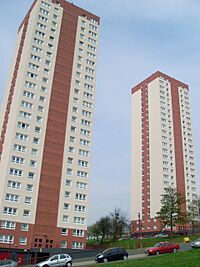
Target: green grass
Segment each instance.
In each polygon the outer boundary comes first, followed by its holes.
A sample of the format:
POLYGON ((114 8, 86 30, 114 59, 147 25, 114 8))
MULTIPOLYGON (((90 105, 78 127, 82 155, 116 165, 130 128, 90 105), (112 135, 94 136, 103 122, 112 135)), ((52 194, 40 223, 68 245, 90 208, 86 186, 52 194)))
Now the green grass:
MULTIPOLYGON (((185 267, 199 267, 200 265, 200 250, 196 249, 192 249, 192 250, 185 252, 180 252, 173 254, 166 254, 158 256, 148 256, 142 259, 135 259, 126 261, 114 262, 104 264, 100 264, 99 267, 185 267)), ((86 266, 84 267, 88 267, 97 266, 97 264, 93 264, 95 265, 86 266)))
MULTIPOLYGON (((104 243, 101 245, 97 244, 97 247, 107 248, 110 247, 122 247, 127 250, 133 249, 137 249, 138 247, 138 240, 133 240, 129 239, 131 240, 124 240, 112 242, 108 241, 104 243)), ((146 239, 141 239, 141 247, 143 248, 152 246, 158 242, 169 240, 169 238, 150 238, 146 239)), ((177 236, 179 237, 174 237, 170 240, 173 242, 179 242, 177 243, 183 242, 183 238, 186 236, 177 236)), ((199 233, 198 235, 193 235, 189 236, 190 240, 191 241, 196 239, 200 237, 199 233)), ((92 246, 95 248, 95 245, 92 246)))

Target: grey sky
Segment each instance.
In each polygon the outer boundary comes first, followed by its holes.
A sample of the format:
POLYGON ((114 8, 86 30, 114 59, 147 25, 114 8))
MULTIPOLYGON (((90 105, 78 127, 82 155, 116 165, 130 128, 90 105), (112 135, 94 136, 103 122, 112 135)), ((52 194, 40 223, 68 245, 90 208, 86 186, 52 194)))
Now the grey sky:
MULTIPOLYGON (((130 204, 130 182, 131 120, 130 108, 131 100, 131 87, 156 71, 159 70, 190 85, 191 104, 193 115, 193 127, 196 144, 196 161, 198 169, 197 177, 199 184, 200 138, 199 116, 200 108, 200 85, 199 81, 200 67, 200 0, 194 0, 105 0, 74 0, 73 3, 92 12, 101 17, 101 25, 99 41, 99 51, 97 75, 97 87, 95 121, 94 143, 90 192, 89 224, 111 211, 116 207, 120 207, 129 214, 130 204)), ((0 1, 1 21, 5 23, 0 29, 1 38, 0 47, 0 102, 2 97, 8 75, 8 71, 12 56, 16 37, 17 28, 33 0, 16 0, 14 1, 0 1)))

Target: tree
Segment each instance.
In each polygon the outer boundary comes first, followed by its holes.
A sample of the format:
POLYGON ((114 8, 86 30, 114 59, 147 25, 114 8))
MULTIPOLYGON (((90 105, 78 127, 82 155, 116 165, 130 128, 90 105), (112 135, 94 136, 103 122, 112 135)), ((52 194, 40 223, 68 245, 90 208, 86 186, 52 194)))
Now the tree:
POLYGON ((172 234, 173 231, 173 227, 177 225, 178 224, 185 224, 187 221, 187 217, 186 213, 182 211, 181 207, 184 203, 185 202, 183 197, 182 196, 176 189, 170 187, 165 189, 165 193, 161 195, 161 208, 159 212, 157 214, 161 222, 162 228, 169 226, 172 234))
POLYGON ((96 224, 99 232, 101 236, 101 240, 100 243, 102 244, 107 234, 108 235, 110 234, 111 226, 111 221, 109 216, 104 216, 106 217, 102 217, 99 221, 98 220, 96 224))
POLYGON ((120 237, 121 237, 125 228, 126 230, 129 226, 129 219, 128 219, 126 214, 122 212, 121 208, 115 208, 113 212, 110 213, 111 222, 111 226, 113 239, 114 241, 120 237))
POLYGON ((200 198, 197 197, 194 199, 190 202, 189 202, 188 206, 188 210, 187 214, 188 218, 188 222, 191 223, 192 227, 192 232, 194 232, 195 226, 199 221, 200 223, 200 198))

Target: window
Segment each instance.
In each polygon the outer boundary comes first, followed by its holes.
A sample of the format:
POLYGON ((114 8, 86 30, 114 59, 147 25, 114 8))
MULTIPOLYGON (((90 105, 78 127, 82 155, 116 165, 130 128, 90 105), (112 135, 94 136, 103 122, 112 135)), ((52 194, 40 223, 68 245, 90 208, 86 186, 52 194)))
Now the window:
POLYGON ((34 70, 39 70, 39 66, 35 64, 31 63, 29 63, 29 68, 33 69, 34 70))
POLYGON ((11 161, 11 162, 19 164, 24 164, 24 158, 23 158, 16 156, 12 156, 11 161))
POLYGON ((72 120, 71 118, 72 122, 77 122, 77 117, 73 116, 72 115, 72 120))
POLYGON ((70 186, 72 185, 72 180, 66 179, 65 181, 65 185, 70 186))
POLYGON ((32 202, 32 198, 30 197, 25 197, 25 201, 23 201, 27 204, 31 204, 32 202))
POLYGON ((29 229, 29 224, 23 223, 21 225, 21 231, 28 231, 29 229))
POLYGON ((32 160, 30 160, 30 167, 36 167, 36 161, 32 160))
POLYGON ((43 84, 44 83, 48 83, 48 78, 44 77, 42 79, 43 84))
POLYGON ((28 178, 30 179, 34 179, 35 177, 35 173, 31 172, 28 173, 28 178))
POLYGON ((72 175, 73 174, 73 170, 69 168, 67 168, 67 175, 72 175))
POLYGON ((23 129, 28 130, 30 126, 29 124, 21 122, 18 122, 17 127, 23 129))
MULTIPOLYGON (((42 49, 38 47, 33 45, 32 48, 33 51, 40 53, 42 52, 42 49)), ((33 78, 35 77, 30 77, 33 78)))
POLYGON ((22 145, 14 144, 13 150, 20 152, 21 152, 25 153, 26 149, 26 147, 22 145))
POLYGON ((38 19, 43 22, 47 22, 49 20, 45 17, 40 15, 38 15, 38 19))
POLYGON ((88 108, 92 108, 93 107, 92 103, 85 101, 83 101, 83 106, 88 108))
POLYGON ((69 210, 70 206, 68 203, 64 203, 63 209, 68 210, 69 210))
POLYGON ((83 119, 82 118, 81 123, 82 125, 90 127, 91 125, 91 121, 90 121, 83 119))
POLYGON ((61 231, 62 236, 63 235, 67 235, 68 233, 68 229, 66 228, 62 228, 61 231))
POLYGON ((16 227, 16 223, 11 221, 1 221, 1 228, 4 229, 15 229, 16 227))
POLYGON ((22 106, 28 109, 32 109, 33 105, 32 103, 22 100, 21 105, 22 106))
POLYGON ((53 42, 55 39, 53 36, 49 36, 49 41, 53 42))
POLYGON ((46 56, 48 57, 52 57, 52 53, 51 52, 47 52, 46 56))
POLYGON ((87 178, 88 177, 88 173, 87 172, 79 171, 79 169, 77 172, 77 176, 84 178, 87 178))
POLYGON ((46 60, 45 63, 45 65, 50 66, 51 65, 51 61, 50 60, 46 60))
POLYGON ((37 122, 41 123, 43 120, 43 118, 39 116, 37 116, 36 119, 37 122))
POLYGON ((92 112, 86 110, 82 110, 82 115, 89 117, 92 117, 92 112))
POLYGON ((58 16, 54 14, 53 15, 53 19, 57 20, 58 18, 58 16))
POLYGON ((34 155, 38 155, 38 150, 36 149, 32 149, 31 154, 34 155))
POLYGON ((75 141, 75 137, 71 136, 70 135, 69 141, 74 143, 75 141))
POLYGON ((47 26, 43 24, 38 22, 37 24, 38 28, 43 29, 47 29, 47 26))
POLYGON ((52 26, 56 27, 57 25, 58 24, 54 21, 52 21, 52 26))
POLYGON ((69 222, 69 216, 67 215, 63 215, 62 221, 65 222, 69 222))
POLYGON ((79 149, 79 155, 88 157, 89 155, 89 151, 81 149, 79 149))
POLYGON ((42 0, 42 5, 48 8, 50 8, 51 5, 43 1, 42 0))
POLYGON ((84 167, 88 167, 88 162, 83 160, 78 160, 78 165, 84 167))
POLYGON ((76 197, 74 197, 78 200, 82 200, 80 201, 86 200, 86 195, 85 194, 77 193, 76 192, 76 197))
POLYGON ((78 108, 76 107, 72 107, 72 112, 77 113, 78 112, 78 108))
MULTIPOLYGON (((67 248, 67 241, 61 241, 60 249, 61 248, 67 248)), ((60 257, 61 257, 65 255, 61 255, 60 257)))
POLYGON ((47 75, 49 74, 49 69, 44 68, 46 69, 44 69, 44 74, 48 74, 47 75))
POLYGON ((23 111, 20 111, 19 113, 19 117, 26 118, 24 119, 29 119, 30 121, 31 117, 31 114, 23 111))
POLYGON ((40 139, 36 137, 33 138, 33 143, 35 144, 39 144, 39 141, 40 139))
POLYGON ((81 225, 85 224, 85 218, 81 217, 74 217, 74 223, 79 224, 83 224, 81 225))
MULTIPOLYGON (((23 96, 31 99, 34 99, 35 95, 34 94, 24 90, 23 92, 23 96)), ((22 106, 26 107, 26 103, 23 103, 22 106)), ((28 107, 27 105, 27 108, 31 108, 33 107, 29 105, 28 107)), ((21 101, 24 102, 26 101, 21 101)))
POLYGON ((32 192, 33 190, 33 185, 31 184, 27 184, 26 190, 32 192))
POLYGON ((44 41, 42 41, 42 40, 38 38, 34 38, 34 43, 41 45, 43 45, 44 41))
POLYGON ((72 248, 75 249, 84 249, 84 243, 78 242, 72 242, 72 248))
POLYGON ((87 189, 87 184, 86 183, 78 182, 77 181, 76 186, 77 188, 82 189, 87 189))
POLYGON ((25 237, 20 237, 19 240, 19 244, 22 245, 26 245, 27 243, 27 238, 25 237))
POLYGON ((41 133, 41 128, 36 126, 35 127, 35 133, 41 133))
POLYGON ((50 13, 48 11, 42 8, 40 8, 40 13, 45 14, 43 15, 48 15, 50 13))
POLYGON ((74 147, 69 146, 71 147, 68 148, 68 152, 73 153, 74 153, 74 147))
POLYGON ((82 139, 80 139, 80 144, 86 146, 90 146, 90 141, 82 139))
POLYGON ((0 235, 0 243, 11 244, 13 244, 14 237, 10 235, 0 235))
POLYGON ((89 93, 85 92, 84 92, 83 96, 86 98, 91 99, 93 98, 93 95, 89 93))
POLYGON ((30 210, 24 209, 23 212, 23 216, 26 217, 30 217, 30 210))
POLYGON ((73 236, 77 236, 84 237, 84 230, 74 229, 73 232, 73 236))
POLYGON ((30 58, 35 61, 40 62, 41 61, 41 57, 37 56, 33 54, 31 54, 30 58))
POLYGON ((17 209, 15 208, 8 207, 4 207, 3 213, 7 215, 13 215, 13 216, 17 215, 17 209))
POLYGON ((7 188, 8 186, 8 188, 19 189, 21 188, 21 183, 20 182, 16 182, 14 181, 8 180, 7 188))
POLYGON ((23 171, 18 169, 12 168, 10 168, 9 174, 15 176, 22 176, 23 175, 23 171))
POLYGON ((11 194, 7 193, 5 197, 6 202, 7 201, 14 202, 19 202, 19 195, 13 194, 11 194))
POLYGON ((65 191, 65 192, 64 196, 67 198, 70 198, 71 194, 69 191, 65 191))
POLYGON ((75 205, 75 211, 78 212, 85 212, 86 210, 86 206, 79 205, 75 205))
POLYGON ((69 157, 68 158, 67 162, 70 164, 73 164, 73 158, 69 157))
POLYGON ((40 112, 44 112, 44 107, 40 106, 38 106, 38 111, 40 112))
POLYGON ((80 130, 81 135, 90 136, 90 131, 83 129, 80 130))

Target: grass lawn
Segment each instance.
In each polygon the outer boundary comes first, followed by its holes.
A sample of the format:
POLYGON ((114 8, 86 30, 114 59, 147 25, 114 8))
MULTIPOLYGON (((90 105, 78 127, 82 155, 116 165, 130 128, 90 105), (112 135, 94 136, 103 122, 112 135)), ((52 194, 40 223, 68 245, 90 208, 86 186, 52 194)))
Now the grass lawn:
MULTIPOLYGON (((113 242, 106 242, 101 245, 98 244, 97 246, 98 248, 103 247, 101 248, 116 247, 122 247, 127 250, 133 249, 137 249, 138 244, 138 240, 133 240, 129 239, 131 240, 124 240, 113 242)), ((141 248, 150 247, 159 242, 169 240, 169 238, 148 238, 146 239, 141 239, 141 248)), ((171 242, 179 242, 177 243, 183 242, 183 238, 186 236, 179 236, 177 237, 173 237, 171 240, 171 242)), ((191 241, 196 239, 200 237, 199 233, 195 235, 191 235, 189 236, 190 240, 191 241)), ((92 245, 92 241, 90 244, 88 241, 88 245, 92 245)), ((95 248, 95 246, 93 243, 93 247, 95 248)))
MULTIPOLYGON (((185 252, 180 252, 173 254, 166 254, 158 256, 150 256, 146 257, 143 259, 137 259, 125 261, 115 262, 103 264, 98 264, 99 267, 128 267, 185 267, 199 267, 200 265, 200 249, 192 249, 192 250, 185 252)), ((97 264, 93 264, 95 265, 86 266, 84 267, 88 267, 97 266, 97 264)))

